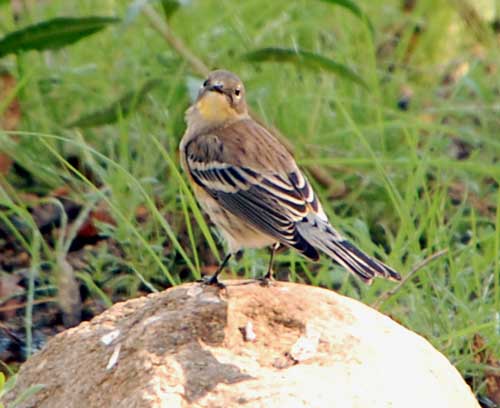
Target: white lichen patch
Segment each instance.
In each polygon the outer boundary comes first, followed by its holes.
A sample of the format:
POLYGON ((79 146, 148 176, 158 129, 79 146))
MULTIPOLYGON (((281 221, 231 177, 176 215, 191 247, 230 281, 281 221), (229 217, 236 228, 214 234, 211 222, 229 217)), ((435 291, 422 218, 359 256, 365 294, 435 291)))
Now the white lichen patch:
POLYGON ((142 324, 145 326, 149 325, 158 321, 161 320, 162 317, 157 315, 153 315, 155 316, 151 316, 144 320, 142 324))
POLYGON ((107 346, 111 344, 120 334, 120 330, 118 329, 116 329, 102 336, 100 340, 103 344, 107 346))
POLYGON ((290 355, 295 361, 299 362, 304 361, 311 358, 315 356, 318 348, 320 337, 320 333, 315 329, 308 323, 306 326, 305 334, 300 337, 292 347, 290 351, 290 355))
POLYGON ((252 322, 250 321, 248 321, 244 328, 243 333, 244 331, 244 337, 245 341, 247 341, 252 342, 256 340, 256 335, 254 331, 252 322))
POLYGON ((190 297, 195 297, 199 295, 199 294, 203 292, 203 287, 200 285, 192 285, 187 291, 187 295, 190 297))
POLYGON ((110 370, 115 366, 118 361, 121 348, 121 344, 117 344, 119 345, 116 345, 110 358, 106 367, 106 370, 110 370))
POLYGON ((205 303, 218 303, 222 302, 222 299, 210 293, 210 294, 207 293, 200 296, 199 301, 205 303))

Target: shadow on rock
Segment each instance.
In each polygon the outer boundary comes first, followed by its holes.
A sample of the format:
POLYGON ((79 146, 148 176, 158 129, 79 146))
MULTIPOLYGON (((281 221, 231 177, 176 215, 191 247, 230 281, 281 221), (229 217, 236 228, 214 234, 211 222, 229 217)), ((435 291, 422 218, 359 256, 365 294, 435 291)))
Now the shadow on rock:
POLYGON ((179 362, 184 370, 185 378, 185 397, 190 402, 194 402, 203 397, 212 390, 220 383, 229 384, 233 384, 254 378, 244 373, 235 365, 220 363, 211 352, 203 348, 202 344, 196 343, 191 343, 179 352, 179 362))
POLYGON ((165 319, 160 323, 165 327, 160 331, 169 333, 162 339, 158 338, 153 342, 157 345, 149 344, 148 351, 162 358, 165 352, 165 345, 173 352, 174 358, 182 368, 184 380, 184 396, 191 403, 203 397, 214 389, 219 383, 232 384, 254 378, 247 374, 243 373, 237 365, 226 363, 221 363, 213 354, 209 348, 223 346, 228 320, 228 303, 219 296, 218 289, 205 287, 198 293, 186 297, 187 301, 182 305, 183 316, 195 316, 195 318, 173 319, 165 319), (188 309, 193 309, 193 313, 185 313, 188 309), (176 327, 168 327, 175 322, 176 327))

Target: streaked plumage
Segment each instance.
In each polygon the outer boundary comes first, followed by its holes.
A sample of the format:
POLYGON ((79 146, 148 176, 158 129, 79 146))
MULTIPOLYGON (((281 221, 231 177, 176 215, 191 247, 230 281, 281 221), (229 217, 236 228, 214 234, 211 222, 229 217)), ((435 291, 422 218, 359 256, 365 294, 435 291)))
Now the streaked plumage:
POLYGON ((319 260, 319 250, 367 282, 377 275, 400 280, 399 274, 379 261, 365 254, 340 235, 330 224, 309 182, 299 169, 290 153, 269 131, 248 116, 243 85, 235 75, 226 71, 213 71, 205 82, 196 102, 186 113, 188 127, 180 145, 182 165, 193 185, 195 194, 201 205, 224 236, 230 254, 245 248, 259 248, 279 244, 294 248, 312 260, 319 260))

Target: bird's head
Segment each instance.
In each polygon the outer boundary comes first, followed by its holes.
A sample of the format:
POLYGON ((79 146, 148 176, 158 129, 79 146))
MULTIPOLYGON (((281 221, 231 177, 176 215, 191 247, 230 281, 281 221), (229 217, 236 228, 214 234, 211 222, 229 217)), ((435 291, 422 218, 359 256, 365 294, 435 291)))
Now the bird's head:
POLYGON ((223 123, 248 116, 245 95, 245 89, 241 80, 234 74, 228 71, 222 70, 217 70, 210 73, 204 82, 200 90, 194 106, 202 119, 212 123, 223 123))

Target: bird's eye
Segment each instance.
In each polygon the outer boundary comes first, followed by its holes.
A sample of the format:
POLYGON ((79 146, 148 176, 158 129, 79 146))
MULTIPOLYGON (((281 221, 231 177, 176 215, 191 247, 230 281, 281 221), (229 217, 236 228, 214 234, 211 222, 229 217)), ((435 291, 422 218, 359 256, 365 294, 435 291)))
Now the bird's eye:
POLYGON ((204 81, 202 86, 205 87, 209 84, 209 80, 207 79, 204 81))
POLYGON ((234 90, 234 94, 237 96, 240 96, 241 92, 241 89, 237 88, 234 90))

